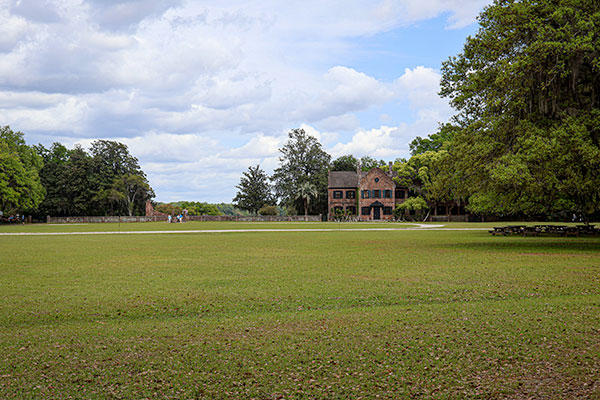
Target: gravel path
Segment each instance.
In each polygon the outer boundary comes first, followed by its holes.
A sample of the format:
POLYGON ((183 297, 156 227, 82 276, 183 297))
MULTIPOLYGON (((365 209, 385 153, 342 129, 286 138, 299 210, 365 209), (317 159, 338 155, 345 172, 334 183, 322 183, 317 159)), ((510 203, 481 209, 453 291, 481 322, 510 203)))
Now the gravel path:
POLYGON ((0 233, 0 236, 37 236, 60 235, 103 235, 126 234, 181 234, 204 233, 237 233, 260 232, 345 232, 368 231, 449 231, 482 231, 489 230, 489 228, 444 228, 444 225, 430 225, 418 224, 418 227, 394 228, 350 228, 346 229, 336 228, 318 228, 296 229, 241 229, 219 230, 183 230, 161 231, 103 231, 81 232, 20 232, 0 233))

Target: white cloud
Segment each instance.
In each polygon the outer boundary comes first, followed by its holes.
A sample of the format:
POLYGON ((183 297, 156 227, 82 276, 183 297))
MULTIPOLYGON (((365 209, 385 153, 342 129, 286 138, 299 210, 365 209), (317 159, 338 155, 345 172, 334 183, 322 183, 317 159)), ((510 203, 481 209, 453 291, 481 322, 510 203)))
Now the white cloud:
POLYGON ((369 2, 363 0, 289 1, 266 0, 259 2, 232 0, 209 2, 177 0, 0 0, 0 122, 48 143, 58 139, 67 144, 110 138, 124 141, 139 158, 161 200, 184 192, 191 200, 230 195, 242 171, 258 162, 269 171, 276 167, 278 152, 290 128, 303 127, 336 154, 357 153, 387 158, 407 151, 406 143, 416 136, 431 133, 438 121, 446 121, 450 112, 446 101, 437 96, 440 74, 431 68, 410 66, 396 79, 382 80, 372 72, 349 66, 362 48, 354 39, 370 37, 446 14, 449 29, 471 23, 484 2, 480 0, 380 0, 369 2), (397 121, 390 109, 400 101, 409 105, 412 122, 397 121), (388 114, 382 127, 365 126, 360 113, 388 114), (208 177, 216 179, 221 188, 206 192, 208 177))

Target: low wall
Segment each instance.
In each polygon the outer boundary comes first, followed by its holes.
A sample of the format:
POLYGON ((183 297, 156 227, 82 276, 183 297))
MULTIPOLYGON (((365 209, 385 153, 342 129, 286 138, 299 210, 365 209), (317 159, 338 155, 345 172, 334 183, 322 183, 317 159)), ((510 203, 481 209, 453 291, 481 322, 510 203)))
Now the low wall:
POLYGON ((61 217, 52 217, 48 216, 46 220, 47 223, 114 223, 145 222, 166 221, 168 217, 164 216, 94 216, 61 217))
POLYGON ((313 222, 321 222, 321 215, 297 216, 218 216, 204 215, 202 216, 188 216, 187 219, 193 221, 227 221, 250 222, 296 222, 300 221, 313 222))
MULTIPOLYGON (((91 216, 69 217, 52 217, 48 216, 46 223, 114 223, 145 222, 167 221, 167 216, 91 216)), ((251 222, 295 222, 299 221, 316 222, 322 221, 320 215, 300 216, 218 216, 205 215, 201 216, 188 216, 185 221, 228 221, 251 222)))
POLYGON ((436 216, 430 216, 429 219, 430 222, 469 222, 469 216, 467 215, 438 215, 436 216))

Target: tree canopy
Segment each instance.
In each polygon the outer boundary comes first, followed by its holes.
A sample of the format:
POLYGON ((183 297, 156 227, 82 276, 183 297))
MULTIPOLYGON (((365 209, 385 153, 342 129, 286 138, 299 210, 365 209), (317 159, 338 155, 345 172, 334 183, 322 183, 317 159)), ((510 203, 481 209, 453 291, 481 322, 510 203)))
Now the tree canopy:
POLYGON ((356 171, 357 169, 358 159, 351 155, 343 155, 336 159, 331 162, 330 169, 332 171, 356 171))
POLYGON ((437 132, 430 134, 427 138, 417 137, 409 144, 410 151, 413 156, 430 151, 437 151, 448 148, 454 136, 454 133, 461 129, 459 127, 449 123, 441 124, 437 132))
POLYGON ((325 213, 327 209, 327 200, 328 169, 331 157, 323 150, 321 145, 315 137, 309 135, 302 129, 294 129, 288 133, 288 142, 280 149, 279 167, 275 169, 272 179, 275 184, 275 191, 282 205, 295 208, 298 213, 304 212, 304 200, 297 195, 299 188, 306 183, 313 185, 318 194, 316 201, 311 202, 309 212, 314 213, 325 213))
POLYGON ((40 172, 41 181, 47 195, 34 213, 39 216, 126 215, 142 215, 145 211, 145 201, 154 197, 154 193, 138 163, 137 159, 130 154, 126 145, 118 142, 103 140, 92 142, 90 154, 78 145, 70 150, 60 143, 54 143, 49 149, 41 145, 34 146, 36 152, 44 162, 40 172))
POLYGON ((449 97, 456 110, 455 123, 460 129, 455 130, 449 151, 453 169, 459 172, 460 191, 469 198, 470 210, 484 214, 511 215, 533 215, 574 212, 585 216, 600 210, 600 15, 599 2, 592 0, 521 1, 497 0, 479 15, 480 29, 474 37, 467 38, 463 52, 445 62, 442 68, 441 95, 449 97))
POLYGON ((21 132, 13 132, 9 126, 0 127, 0 211, 8 214, 30 212, 35 209, 44 198, 45 192, 38 173, 44 164, 41 158, 32 147, 26 145, 21 132))

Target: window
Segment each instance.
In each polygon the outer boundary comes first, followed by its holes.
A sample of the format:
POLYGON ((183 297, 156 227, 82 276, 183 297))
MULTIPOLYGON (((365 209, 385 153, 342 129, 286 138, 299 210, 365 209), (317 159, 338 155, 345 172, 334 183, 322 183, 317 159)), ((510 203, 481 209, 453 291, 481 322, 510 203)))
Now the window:
POLYGON ((385 190, 384 193, 384 198, 391 198, 392 194, 391 196, 392 191, 390 190, 385 190))
POLYGON ((370 191, 368 190, 363 190, 362 193, 362 198, 369 198, 370 196, 369 197, 370 191))
POLYGON ((380 198, 381 191, 379 190, 374 190, 374 196, 372 197, 376 198, 380 198))
POLYGON ((386 215, 391 215, 392 213, 392 207, 386 206, 384 206, 383 209, 383 214, 386 215))
POLYGON ((336 212, 340 212, 343 211, 343 207, 341 206, 336 206, 332 208, 332 212, 335 214, 336 212))
POLYGON ((343 198, 343 192, 341 191, 333 191, 333 198, 335 199, 339 199, 343 198))
POLYGON ((398 190, 398 188, 395 192, 395 198, 398 199, 403 199, 405 198, 405 194, 404 190, 398 190))
POLYGON ((361 210, 361 214, 364 215, 370 215, 370 207, 362 207, 361 210))
POLYGON ((350 191, 346 191, 346 198, 349 199, 354 199, 356 195, 356 192, 353 190, 348 190, 350 191))
POLYGON ((352 215, 356 215, 356 207, 354 206, 347 206, 346 209, 347 213, 351 214, 352 215))

